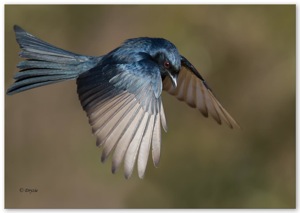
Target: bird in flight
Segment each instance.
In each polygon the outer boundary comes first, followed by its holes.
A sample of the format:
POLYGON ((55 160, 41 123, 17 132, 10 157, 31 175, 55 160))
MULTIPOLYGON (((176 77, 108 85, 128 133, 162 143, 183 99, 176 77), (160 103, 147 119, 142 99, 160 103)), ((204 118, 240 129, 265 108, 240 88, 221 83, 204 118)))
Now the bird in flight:
POLYGON ((152 154, 153 162, 156 168, 160 160, 161 146, 161 127, 167 132, 167 125, 161 95, 164 90, 178 99, 185 102, 190 106, 198 109, 206 118, 209 114, 220 124, 224 121, 230 128, 239 127, 237 123, 218 101, 204 79, 196 69, 184 56, 180 55, 175 45, 165 39, 144 37, 128 39, 120 46, 103 56, 87 56, 74 53, 61 49, 41 40, 15 25, 14 29, 17 42, 22 50, 18 55, 26 59, 16 66, 21 70, 14 75, 15 82, 7 89, 7 94, 10 95, 34 88, 67 80, 76 79, 77 83, 77 91, 82 106, 86 113, 93 132, 97 139, 96 146, 103 146, 101 161, 104 162, 112 152, 112 172, 115 173, 124 161, 124 171, 126 179, 131 176, 136 163, 139 178, 144 177, 150 150, 152 154))

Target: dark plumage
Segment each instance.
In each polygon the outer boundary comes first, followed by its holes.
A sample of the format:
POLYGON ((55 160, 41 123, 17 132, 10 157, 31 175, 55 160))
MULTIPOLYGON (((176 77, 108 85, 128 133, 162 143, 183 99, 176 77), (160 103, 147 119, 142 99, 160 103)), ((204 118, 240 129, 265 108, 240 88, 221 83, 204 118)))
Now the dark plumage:
POLYGON ((152 156, 155 167, 159 164, 161 143, 161 125, 166 132, 167 126, 160 93, 164 90, 185 102, 191 107, 199 109, 204 116, 210 115, 220 124, 224 121, 231 128, 239 126, 236 122, 222 106, 215 97, 203 78, 189 61, 184 57, 180 55, 176 47, 170 42, 161 38, 136 38, 127 40, 119 47, 105 55, 97 57, 79 55, 53 46, 31 35, 19 27, 14 26, 16 37, 22 51, 19 56, 28 59, 21 62, 16 66, 22 70, 14 75, 15 82, 7 91, 8 96, 13 94, 37 87, 71 79, 77 79, 77 91, 83 108, 86 112, 93 132, 97 138, 97 146, 104 146, 101 158, 103 163, 113 151, 112 164, 112 170, 114 174, 124 160, 125 178, 131 177, 136 160, 137 162, 138 174, 141 179, 144 175, 150 150, 152 148, 152 156))

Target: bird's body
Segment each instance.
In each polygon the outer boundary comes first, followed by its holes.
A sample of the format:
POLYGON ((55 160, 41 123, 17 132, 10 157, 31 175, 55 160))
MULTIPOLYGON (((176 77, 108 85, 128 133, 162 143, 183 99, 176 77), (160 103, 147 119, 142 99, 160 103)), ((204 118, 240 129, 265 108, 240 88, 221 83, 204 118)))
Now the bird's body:
POLYGON ((149 38, 145 37, 130 39, 117 48, 105 55, 97 57, 79 55, 53 46, 31 35, 19 27, 15 26, 17 40, 22 50, 20 56, 28 59, 17 64, 20 71, 14 77, 16 81, 7 91, 9 95, 33 88, 70 79, 77 79, 77 91, 82 105, 88 116, 93 132, 97 138, 97 146, 103 146, 101 161, 105 161, 113 151, 113 159, 112 171, 115 172, 124 160, 125 177, 127 178, 131 176, 136 161, 140 179, 144 176, 150 150, 151 148, 154 165, 157 166, 160 157, 161 137, 161 125, 166 132, 167 125, 161 98, 162 90, 165 90, 191 106, 200 110, 205 117, 210 113, 220 125, 223 119, 231 128, 238 125, 217 100, 203 78, 186 58, 180 55, 174 44, 162 38, 149 38))

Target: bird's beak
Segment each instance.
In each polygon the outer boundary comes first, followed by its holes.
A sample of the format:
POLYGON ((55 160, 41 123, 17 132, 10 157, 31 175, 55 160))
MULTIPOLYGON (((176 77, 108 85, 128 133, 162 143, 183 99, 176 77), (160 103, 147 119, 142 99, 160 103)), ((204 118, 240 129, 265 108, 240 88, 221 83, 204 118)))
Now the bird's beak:
POLYGON ((177 81, 178 75, 174 73, 173 75, 170 71, 167 71, 168 74, 171 80, 173 87, 176 88, 177 86, 177 81))

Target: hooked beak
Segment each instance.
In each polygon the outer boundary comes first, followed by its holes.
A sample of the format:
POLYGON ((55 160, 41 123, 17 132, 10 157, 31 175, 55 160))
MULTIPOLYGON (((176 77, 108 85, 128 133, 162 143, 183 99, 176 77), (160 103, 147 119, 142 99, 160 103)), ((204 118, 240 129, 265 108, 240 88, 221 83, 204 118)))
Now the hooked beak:
POLYGON ((177 74, 173 74, 168 70, 167 72, 171 80, 173 87, 176 88, 177 86, 177 81, 178 75, 177 74))

